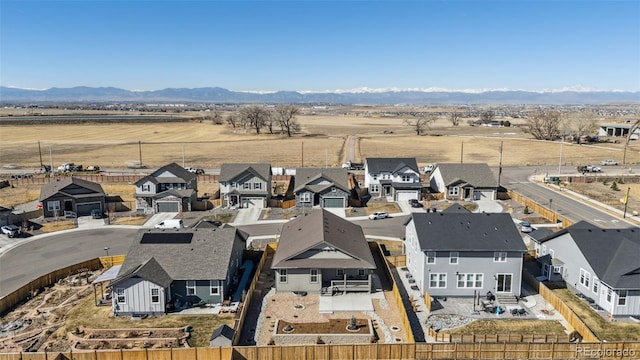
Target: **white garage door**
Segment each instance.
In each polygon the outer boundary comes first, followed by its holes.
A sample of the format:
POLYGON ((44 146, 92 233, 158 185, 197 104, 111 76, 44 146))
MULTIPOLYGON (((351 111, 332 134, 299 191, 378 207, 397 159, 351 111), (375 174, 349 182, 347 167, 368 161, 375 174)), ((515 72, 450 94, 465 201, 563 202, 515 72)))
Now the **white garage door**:
POLYGON ((344 198, 323 198, 323 207, 328 208, 332 208, 330 207, 337 208, 343 208, 345 207, 345 203, 344 198))
POLYGON ((167 212, 179 212, 180 207, 180 203, 175 201, 170 201, 172 202, 158 202, 156 203, 157 207, 157 211, 158 213, 167 212))
POLYGON ((250 207, 257 208, 263 208, 264 206, 264 198, 258 197, 254 198, 243 198, 242 201, 242 207, 245 208, 252 208, 250 207))
POLYGON ((396 201, 399 201, 397 202, 407 201, 411 199, 418 199, 418 193, 416 192, 399 191, 395 193, 396 201))
POLYGON ((474 200, 495 200, 495 191, 487 190, 482 191, 478 190, 474 191, 474 200))

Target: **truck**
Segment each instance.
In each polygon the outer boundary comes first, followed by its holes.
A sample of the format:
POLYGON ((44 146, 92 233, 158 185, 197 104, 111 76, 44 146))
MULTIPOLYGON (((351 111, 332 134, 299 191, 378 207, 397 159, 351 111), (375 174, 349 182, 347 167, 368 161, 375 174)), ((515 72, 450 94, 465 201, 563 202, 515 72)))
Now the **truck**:
POLYGON ((601 172, 602 170, 600 167, 592 165, 580 165, 578 166, 577 167, 577 171, 584 174, 584 173, 601 172))
POLYGON ((21 228, 15 225, 11 224, 3 226, 0 229, 2 233, 6 235, 10 238, 14 238, 19 236, 21 233, 21 228))
POLYGON ((364 164, 360 163, 356 163, 351 161, 348 161, 344 163, 343 162, 342 167, 343 169, 352 170, 364 170, 364 164))
POLYGON ((165 220, 155 225, 156 230, 157 229, 180 229, 184 227, 183 225, 183 221, 180 219, 168 219, 170 220, 165 220))

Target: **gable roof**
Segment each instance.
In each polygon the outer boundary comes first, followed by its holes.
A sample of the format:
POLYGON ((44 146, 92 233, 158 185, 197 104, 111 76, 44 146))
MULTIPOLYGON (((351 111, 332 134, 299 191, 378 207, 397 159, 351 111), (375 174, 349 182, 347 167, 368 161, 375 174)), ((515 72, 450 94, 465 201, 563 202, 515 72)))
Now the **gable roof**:
POLYGON ((495 188, 498 186, 497 181, 490 168, 486 163, 465 163, 461 164, 457 163, 438 163, 434 172, 439 169, 445 186, 449 186, 461 182, 469 184, 477 188, 495 188))
POLYGON ((305 215, 283 224, 278 245, 272 261, 272 268, 356 268, 375 269, 375 262, 361 227, 324 209, 316 209, 305 215), (319 246, 327 246, 337 249, 350 256, 350 259, 335 259, 331 258, 313 259, 295 259, 296 256, 319 246))
POLYGON ((65 177, 65 178, 53 180, 41 187, 39 201, 45 200, 58 193, 61 193, 69 197, 78 198, 100 196, 104 196, 105 194, 100 184, 73 177, 65 177), (72 184, 89 190, 90 192, 86 194, 71 194, 64 191, 66 187, 72 184))
POLYGON ((130 247, 120 272, 119 277, 137 267, 152 256, 173 280, 206 280, 225 279, 227 275, 229 262, 235 242, 245 240, 234 227, 227 226, 214 229, 182 229, 178 230, 148 229, 143 229, 139 231, 136 239, 130 247))
POLYGON ((148 175, 135 182, 136 185, 148 181, 155 183, 170 182, 175 182, 176 177, 181 179, 188 183, 198 176, 197 175, 188 171, 179 165, 174 162, 166 165, 156 170, 149 175, 148 175), (175 177, 160 177, 158 176, 165 172, 169 172, 175 175, 175 177))
POLYGON ((640 227, 613 229, 603 229, 585 221, 581 221, 541 240, 542 244, 568 233, 600 280, 617 289, 640 289, 640 262, 637 257, 640 252, 640 227))
POLYGON ((169 286, 173 280, 156 260, 153 256, 141 264, 136 267, 131 268, 127 271, 122 272, 121 267, 116 278, 111 282, 111 286, 115 285, 120 282, 133 277, 139 277, 165 288, 169 286))
POLYGON ((545 238, 555 233, 553 231, 549 229, 544 227, 540 227, 527 234, 531 239, 537 242, 540 242, 540 240, 545 238))
POLYGON ((235 336, 236 333, 234 329, 225 324, 223 324, 214 330, 210 338, 210 341, 222 336, 232 341, 235 336))
POLYGON ((525 252, 527 249, 510 215, 505 213, 475 213, 442 212, 438 213, 412 213, 412 221, 414 222, 420 246, 422 251, 518 251, 525 252))
POLYGON ((419 173, 419 171, 416 160, 415 158, 367 158, 366 161, 367 167, 367 171, 372 174, 383 172, 389 172, 394 173, 400 170, 405 167, 407 167, 414 171, 414 172, 419 173))
POLYGON ((454 204, 443 210, 442 209, 442 213, 463 213, 461 214, 471 213, 471 211, 461 205, 457 203, 454 203, 454 204))
POLYGON ((263 163, 224 163, 221 167, 219 178, 219 182, 227 182, 231 181, 242 174, 248 172, 266 181, 270 180, 271 174, 271 165, 263 163))
POLYGON ((322 191, 328 187, 334 186, 348 192, 349 191, 348 184, 348 173, 346 169, 338 168, 297 168, 294 178, 295 184, 294 192, 297 192, 306 188, 316 193, 322 191), (307 185, 310 183, 321 178, 325 179, 330 183, 326 185, 307 185))

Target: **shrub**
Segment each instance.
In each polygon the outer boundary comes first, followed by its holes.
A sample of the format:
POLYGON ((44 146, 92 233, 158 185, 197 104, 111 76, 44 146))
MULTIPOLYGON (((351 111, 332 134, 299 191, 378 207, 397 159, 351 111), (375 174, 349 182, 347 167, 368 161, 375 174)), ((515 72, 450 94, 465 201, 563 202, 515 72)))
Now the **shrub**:
POLYGON ((524 214, 530 214, 530 208, 529 210, 528 206, 525 206, 524 210, 523 211, 524 214))
POLYGON ((615 191, 619 191, 620 190, 616 182, 613 182, 610 188, 615 191))

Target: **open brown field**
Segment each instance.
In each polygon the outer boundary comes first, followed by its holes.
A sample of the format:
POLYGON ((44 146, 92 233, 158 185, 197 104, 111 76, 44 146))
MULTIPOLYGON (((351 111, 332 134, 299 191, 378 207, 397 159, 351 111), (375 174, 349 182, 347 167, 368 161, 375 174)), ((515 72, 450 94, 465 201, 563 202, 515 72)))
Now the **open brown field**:
POLYGON ((451 330, 447 330, 442 332, 453 334, 469 335, 474 334, 507 334, 538 335, 542 334, 551 335, 561 335, 565 334, 565 328, 560 322, 548 320, 522 320, 511 319, 498 321, 488 320, 477 320, 465 326, 451 330))

